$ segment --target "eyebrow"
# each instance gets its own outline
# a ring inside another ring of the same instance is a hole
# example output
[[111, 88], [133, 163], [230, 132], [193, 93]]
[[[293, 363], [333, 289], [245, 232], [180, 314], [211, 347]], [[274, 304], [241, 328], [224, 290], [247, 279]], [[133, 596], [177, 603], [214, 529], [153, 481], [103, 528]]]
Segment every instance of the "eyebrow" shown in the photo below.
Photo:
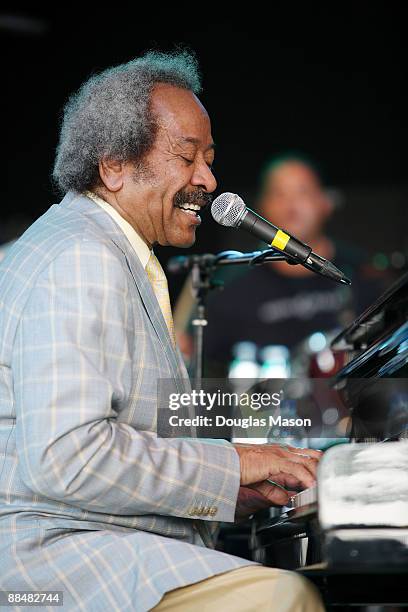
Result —
[[[192, 144], [196, 146], [198, 146], [200, 143], [199, 139], [198, 139], [194, 137], [181, 137], [180, 140], [186, 143]], [[212, 142], [207, 148], [206, 150], [214, 150], [216, 146], [214, 142]]]

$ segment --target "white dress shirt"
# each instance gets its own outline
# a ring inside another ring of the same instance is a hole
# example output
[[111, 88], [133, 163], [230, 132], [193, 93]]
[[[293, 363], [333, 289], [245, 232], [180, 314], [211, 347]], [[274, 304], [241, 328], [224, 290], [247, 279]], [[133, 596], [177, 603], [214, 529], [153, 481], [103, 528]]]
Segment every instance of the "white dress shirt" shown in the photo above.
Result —
[[144, 268], [145, 268], [152, 252], [144, 241], [139, 235], [129, 222], [124, 219], [113, 206], [91, 191], [85, 191], [84, 195], [91, 199], [108, 213], [122, 229], [140, 260]]

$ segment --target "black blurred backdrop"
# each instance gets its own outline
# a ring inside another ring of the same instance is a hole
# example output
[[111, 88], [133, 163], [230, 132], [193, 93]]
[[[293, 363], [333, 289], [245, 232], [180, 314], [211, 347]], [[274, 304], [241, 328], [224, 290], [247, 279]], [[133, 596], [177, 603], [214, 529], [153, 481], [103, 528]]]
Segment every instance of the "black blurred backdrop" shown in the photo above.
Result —
[[[330, 235], [373, 251], [407, 250], [406, 223], [407, 187], [404, 122], [406, 110], [405, 27], [401, 3], [344, 3], [318, 8], [316, 2], [300, 9], [294, 4], [274, 3], [266, 9], [261, 2], [232, 7], [224, 15], [214, 3], [198, 5], [177, 3], [164, 8], [157, 4], [122, 3], [96, 6], [91, 9], [64, 2], [50, 9], [33, 8], [25, 10], [3, 4], [0, 13], [2, 72], [2, 151], [6, 180], [0, 181], [1, 197], [0, 241], [11, 239], [18, 226], [35, 219], [58, 199], [50, 180], [61, 109], [68, 95], [91, 73], [130, 59], [149, 48], [171, 49], [175, 43], [185, 43], [197, 52], [204, 78], [203, 100], [211, 115], [217, 148], [215, 169], [219, 191], [237, 191], [251, 203], [256, 189], [259, 170], [267, 158], [288, 148], [303, 151], [322, 163], [327, 185], [341, 190], [343, 204], [331, 220]], [[218, 227], [206, 214], [195, 249], [198, 253], [247, 246], [240, 233]], [[161, 255], [165, 259], [175, 252], [170, 249]]]

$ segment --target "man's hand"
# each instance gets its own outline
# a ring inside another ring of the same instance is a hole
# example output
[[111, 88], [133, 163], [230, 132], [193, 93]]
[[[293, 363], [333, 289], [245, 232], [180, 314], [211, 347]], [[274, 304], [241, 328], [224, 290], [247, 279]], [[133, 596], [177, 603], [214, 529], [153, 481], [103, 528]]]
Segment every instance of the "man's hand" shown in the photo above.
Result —
[[[234, 446], [240, 458], [241, 478], [235, 518], [239, 520], [259, 510], [274, 505], [282, 506], [287, 504], [290, 498], [296, 491], [311, 487], [315, 484], [318, 461], [322, 455], [321, 451], [312, 450], [274, 444], [266, 445], [247, 445], [235, 444]], [[272, 484], [267, 480], [275, 482], [279, 487]]]

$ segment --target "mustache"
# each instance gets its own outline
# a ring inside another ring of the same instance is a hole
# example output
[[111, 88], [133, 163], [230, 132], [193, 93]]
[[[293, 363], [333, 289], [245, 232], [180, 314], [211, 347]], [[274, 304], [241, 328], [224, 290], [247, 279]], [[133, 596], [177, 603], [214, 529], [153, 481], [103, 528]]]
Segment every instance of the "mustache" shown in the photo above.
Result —
[[188, 192], [184, 190], [181, 190], [175, 194], [174, 199], [174, 205], [176, 206], [189, 203], [194, 204], [200, 205], [201, 207], [205, 207], [210, 205], [213, 199], [213, 195], [201, 189], [197, 190], [192, 192]]

